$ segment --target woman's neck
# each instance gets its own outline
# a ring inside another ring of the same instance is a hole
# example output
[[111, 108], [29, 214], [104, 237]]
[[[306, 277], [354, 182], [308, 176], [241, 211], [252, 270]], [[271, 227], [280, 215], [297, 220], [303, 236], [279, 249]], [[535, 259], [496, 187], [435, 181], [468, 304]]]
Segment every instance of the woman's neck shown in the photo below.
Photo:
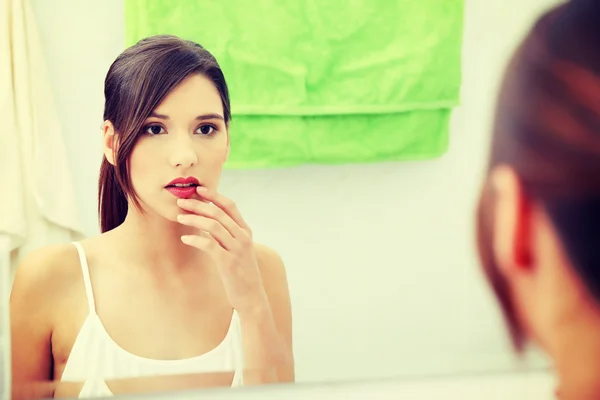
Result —
[[562, 400], [578, 399], [576, 400], [600, 399], [600, 317], [594, 312], [582, 315], [570, 321], [555, 329], [551, 355], [555, 363], [556, 372], [559, 380], [557, 393], [557, 397]]
[[130, 211], [125, 220], [119, 227], [115, 228], [113, 234], [117, 242], [127, 250], [136, 263], [155, 269], [172, 271], [205, 264], [207, 260], [207, 256], [198, 250], [185, 244], [181, 240], [181, 235], [194, 234], [194, 231], [190, 228], [156, 215], [141, 215], [134, 211]]

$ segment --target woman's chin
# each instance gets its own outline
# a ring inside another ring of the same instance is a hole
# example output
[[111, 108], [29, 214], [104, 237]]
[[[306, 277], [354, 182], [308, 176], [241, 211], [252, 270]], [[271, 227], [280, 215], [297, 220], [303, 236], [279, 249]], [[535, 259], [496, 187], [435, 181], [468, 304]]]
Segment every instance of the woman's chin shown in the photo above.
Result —
[[165, 218], [168, 222], [178, 223], [177, 216], [184, 212], [178, 207], [169, 207], [171, 208], [165, 210], [161, 213], [164, 219]]

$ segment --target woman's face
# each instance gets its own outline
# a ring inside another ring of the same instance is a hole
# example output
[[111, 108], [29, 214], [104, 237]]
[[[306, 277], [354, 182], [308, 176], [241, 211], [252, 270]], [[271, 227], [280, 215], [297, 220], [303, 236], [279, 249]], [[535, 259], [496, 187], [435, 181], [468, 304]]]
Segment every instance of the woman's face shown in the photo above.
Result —
[[[198, 184], [210, 189], [216, 189], [219, 183], [223, 165], [227, 158], [229, 150], [229, 139], [220, 95], [213, 83], [203, 75], [194, 74], [184, 80], [168, 94], [145, 122], [129, 160], [129, 171], [133, 187], [144, 209], [148, 209], [174, 222], [180, 210], [176, 203], [179, 197], [197, 197], [194, 188], [179, 187], [183, 184]], [[186, 181], [173, 186], [173, 180], [182, 179]]]

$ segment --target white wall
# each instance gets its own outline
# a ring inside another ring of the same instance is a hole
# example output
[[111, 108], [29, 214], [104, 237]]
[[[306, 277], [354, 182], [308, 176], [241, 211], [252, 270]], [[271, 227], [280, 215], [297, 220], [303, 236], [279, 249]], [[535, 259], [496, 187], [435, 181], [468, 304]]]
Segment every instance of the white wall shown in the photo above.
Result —
[[[480, 274], [473, 244], [473, 209], [486, 154], [491, 113], [500, 74], [509, 54], [533, 18], [555, 0], [466, 0], [463, 100], [453, 117], [450, 150], [443, 158], [434, 161], [329, 167], [310, 166], [268, 171], [226, 171], [221, 191], [236, 200], [259, 240], [277, 249], [286, 260], [293, 303], [297, 381], [315, 381], [516, 368], [497, 308]], [[101, 152], [101, 131], [104, 75], [113, 59], [124, 49], [123, 5], [121, 0], [86, 1], [76, 0], [32, 0], [51, 75], [86, 233], [97, 234], [96, 189]], [[543, 357], [534, 357], [532, 365], [545, 365]]]

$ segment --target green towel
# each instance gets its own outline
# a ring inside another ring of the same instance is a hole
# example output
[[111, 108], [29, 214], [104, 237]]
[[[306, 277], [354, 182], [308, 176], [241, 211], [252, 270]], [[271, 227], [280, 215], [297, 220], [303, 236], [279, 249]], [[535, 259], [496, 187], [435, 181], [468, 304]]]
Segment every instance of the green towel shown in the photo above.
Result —
[[460, 84], [463, 0], [253, 0], [200, 1], [184, 0], [125, 0], [126, 44], [131, 45], [143, 37], [158, 34], [172, 34], [198, 42], [214, 54], [223, 70], [230, 89], [233, 119], [230, 131], [232, 146], [228, 168], [271, 168], [309, 163], [330, 164], [418, 159], [436, 157], [446, 150], [448, 142], [448, 125], [452, 108], [458, 104]]

